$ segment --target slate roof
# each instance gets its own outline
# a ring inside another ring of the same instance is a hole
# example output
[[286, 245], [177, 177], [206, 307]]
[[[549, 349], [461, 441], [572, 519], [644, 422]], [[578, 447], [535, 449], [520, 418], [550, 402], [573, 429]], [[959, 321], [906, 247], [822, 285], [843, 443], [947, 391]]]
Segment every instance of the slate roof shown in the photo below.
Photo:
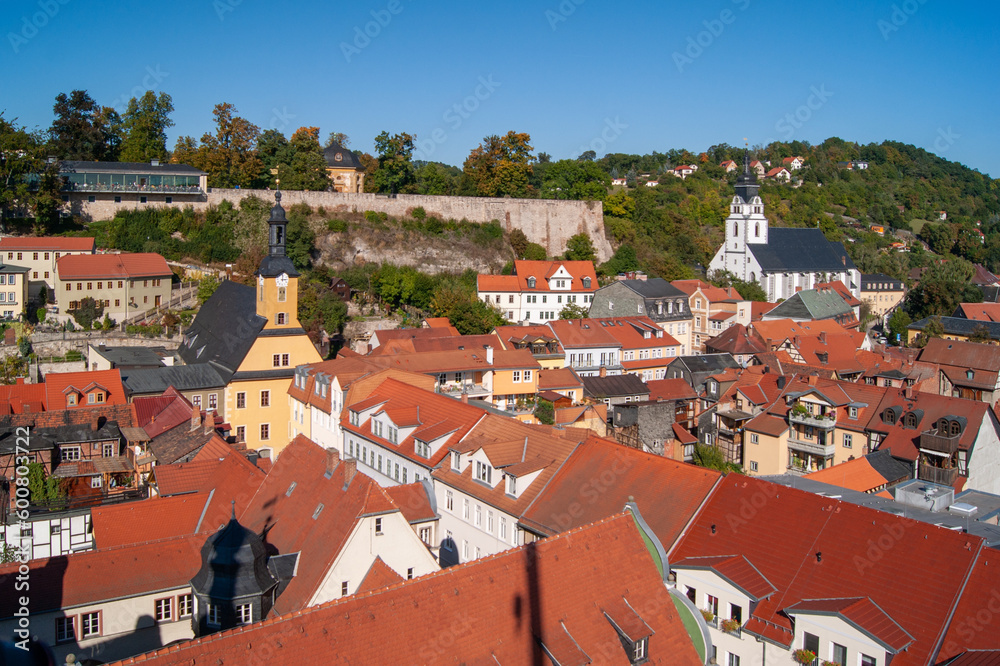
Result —
[[721, 353], [717, 354], [708, 354], [689, 356], [680, 356], [670, 363], [678, 363], [684, 365], [691, 373], [701, 373], [716, 374], [731, 368], [736, 369], [742, 368], [729, 353]]
[[839, 293], [831, 289], [811, 289], [798, 292], [783, 302], [779, 304], [766, 315], [766, 319], [779, 319], [816, 320], [833, 319], [839, 317], [853, 317], [853, 310]]
[[104, 347], [92, 346], [93, 353], [97, 354], [115, 366], [144, 367], [164, 367], [162, 356], [151, 348], [135, 346], [115, 347]]
[[754, 255], [764, 272], [838, 272], [848, 269], [856, 270], [856, 266], [846, 252], [842, 244], [828, 241], [821, 230], [810, 228], [779, 228], [771, 227], [768, 231], [768, 244], [750, 244], [746, 247]]
[[703, 664], [634, 522], [632, 516], [619, 514], [602, 522], [372, 592], [348, 597], [286, 616], [189, 641], [126, 660], [126, 664], [248, 663], [253, 652], [279, 645], [281, 663], [457, 663], [478, 664], [541, 664], [630, 663], [615, 623], [633, 639], [652, 635], [645, 663], [684, 666]]
[[912, 467], [892, 456], [890, 451], [886, 450], [878, 450], [865, 456], [871, 466], [890, 484], [906, 479], [912, 476]]
[[683, 291], [664, 279], [660, 278], [654, 278], [646, 280], [625, 280], [617, 282], [616, 284], [621, 284], [646, 299], [651, 299], [666, 298], [670, 299], [683, 298], [686, 300], [688, 295]]
[[223, 379], [222, 385], [238, 369], [266, 323], [265, 318], [257, 315], [255, 299], [256, 289], [226, 279], [221, 283], [212, 296], [202, 307], [186, 334], [178, 352], [185, 364], [190, 365], [212, 363], [216, 365]]
[[[973, 335], [977, 328], [984, 327], [991, 339], [1000, 340], [1000, 322], [974, 320], [954, 317], [942, 317], [940, 319], [944, 333], [954, 335], [959, 335], [966, 337]], [[922, 331], [934, 317], [928, 317], [912, 323], [908, 328], [915, 330]]]
[[640, 395], [644, 399], [649, 395], [650, 391], [646, 384], [635, 374], [623, 374], [603, 377], [582, 377], [585, 391], [585, 395], [597, 398]]
[[183, 391], [217, 388], [222, 389], [227, 383], [226, 378], [232, 374], [222, 367], [207, 363], [198, 363], [190, 365], [179, 365], [154, 368], [121, 369], [124, 384], [132, 395], [161, 394], [170, 387]]
[[[353, 152], [345, 148], [337, 142], [333, 142], [323, 150], [323, 155], [328, 167], [337, 168], [345, 168], [354, 169], [358, 171], [364, 171], [364, 167]], [[336, 159], [339, 153], [340, 159]]]
[[[880, 273], [874, 274], [861, 274], [860, 284], [861, 291], [903, 291], [905, 287], [902, 281]], [[886, 290], [879, 287], [883, 284], [887, 285]]]

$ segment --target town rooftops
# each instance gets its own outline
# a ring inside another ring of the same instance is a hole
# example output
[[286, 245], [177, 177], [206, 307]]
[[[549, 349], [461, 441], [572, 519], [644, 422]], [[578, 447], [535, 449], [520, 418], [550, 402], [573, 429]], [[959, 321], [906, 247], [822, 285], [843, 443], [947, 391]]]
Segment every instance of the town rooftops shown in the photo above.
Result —
[[63, 237], [5, 236], [0, 238], [0, 251], [37, 251], [60, 252], [82, 252], [93, 253], [96, 239], [92, 237]]
[[768, 351], [762, 340], [754, 333], [741, 324], [735, 324], [716, 336], [705, 342], [706, 350], [716, 353], [728, 353], [732, 355], [751, 355]]
[[582, 377], [586, 395], [599, 399], [621, 397], [627, 396], [632, 397], [638, 396], [645, 400], [650, 392], [648, 387], [636, 374], [623, 374], [601, 377]]
[[868, 492], [884, 487], [887, 482], [883, 475], [875, 469], [865, 457], [861, 457], [843, 462], [815, 472], [805, 475], [807, 478], [862, 492]]
[[670, 284], [679, 289], [690, 296], [700, 289], [702, 293], [710, 303], [743, 301], [743, 297], [732, 287], [726, 288], [722, 288], [697, 279], [690, 279], [688, 280], [674, 280]]
[[127, 400], [119, 369], [112, 370], [59, 373], [50, 373], [46, 375], [44, 384], [46, 395], [45, 407], [49, 411], [66, 409], [69, 402], [68, 395], [73, 394], [77, 395], [75, 406], [87, 403], [93, 407], [94, 403], [88, 403], [88, 395], [96, 391], [104, 394], [102, 400], [105, 405], [125, 404]]
[[771, 319], [818, 320], [833, 319], [844, 325], [851, 324], [857, 325], [857, 320], [851, 307], [837, 291], [833, 289], [826, 288], [800, 291], [794, 294], [769, 312], [764, 318]]
[[968, 337], [976, 334], [981, 329], [993, 340], [1000, 340], [1000, 322], [976, 320], [954, 317], [945, 317], [927, 317], [918, 321], [911, 323], [908, 328], [914, 330], [922, 331], [933, 319], [939, 319], [944, 333], [951, 335], [957, 335]]
[[[336, 655], [335, 661], [357, 663], [429, 663], [449, 661], [458, 654], [465, 663], [529, 664], [550, 661], [563, 664], [632, 662], [634, 644], [649, 638], [646, 663], [691, 666], [705, 663], [708, 655], [699, 656], [632, 516], [620, 514], [599, 523], [402, 583], [303, 610], [297, 613], [164, 648], [120, 663], [176, 664], [184, 661], [246, 663], [252, 653], [278, 644], [282, 662], [305, 664], [319, 655]], [[448, 634], [447, 647], [441, 645], [442, 630]], [[455, 615], [455, 600], [461, 601], [460, 615]]]
[[153, 253], [124, 253], [120, 254], [72, 254], [61, 257], [57, 263], [59, 280], [108, 279], [126, 279], [130, 280], [152, 278], [170, 279], [172, 273], [163, 256]]
[[[865, 604], [849, 611], [861, 630], [879, 639], [893, 655], [893, 666], [933, 663], [940, 639], [952, 618], [952, 611], [984, 546], [981, 538], [744, 476], [731, 474], [722, 481], [669, 556], [672, 562], [694, 557], [743, 555], [777, 590], [757, 605], [742, 627], [745, 632], [790, 648], [797, 633], [787, 612], [801, 602], [806, 609], [817, 599], [868, 599], [913, 640], [897, 640], [902, 634], [886, 634], [888, 625]], [[919, 586], [899, 585], [900, 558], [933, 566], [933, 580]], [[886, 545], [878, 557], [864, 555], [866, 549], [881, 538]], [[733, 507], [746, 506], [757, 507], [744, 513], [734, 512]], [[986, 591], [997, 583], [979, 585]]]
[[993, 378], [1000, 369], [1000, 346], [940, 338], [930, 338], [918, 358], [922, 362], [935, 363], [941, 365], [978, 370], [982, 370], [994, 373]]

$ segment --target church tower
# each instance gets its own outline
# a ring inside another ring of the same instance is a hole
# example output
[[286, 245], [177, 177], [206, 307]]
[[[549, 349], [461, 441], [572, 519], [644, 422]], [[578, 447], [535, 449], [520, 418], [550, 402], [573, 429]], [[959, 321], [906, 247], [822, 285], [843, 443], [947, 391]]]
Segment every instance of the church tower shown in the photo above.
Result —
[[292, 330], [301, 328], [297, 315], [297, 281], [300, 274], [286, 254], [287, 222], [284, 209], [281, 205], [281, 191], [275, 193], [276, 202], [271, 211], [268, 223], [269, 228], [268, 255], [263, 258], [257, 272], [257, 314], [266, 319], [264, 329]]
[[755, 173], [750, 167], [749, 153], [747, 149], [744, 155], [744, 171], [739, 175], [735, 188], [735, 193], [730, 205], [730, 214], [726, 221], [726, 248], [727, 252], [745, 253], [747, 244], [768, 244], [768, 224], [764, 212], [764, 206], [759, 194], [759, 187]]

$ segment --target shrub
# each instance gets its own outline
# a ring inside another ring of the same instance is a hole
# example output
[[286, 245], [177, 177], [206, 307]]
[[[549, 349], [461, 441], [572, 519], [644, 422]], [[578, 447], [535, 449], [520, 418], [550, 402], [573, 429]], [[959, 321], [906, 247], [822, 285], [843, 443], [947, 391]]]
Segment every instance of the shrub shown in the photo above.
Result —
[[343, 233], [347, 231], [348, 225], [346, 221], [338, 219], [332, 219], [327, 221], [327, 227], [328, 231], [336, 233]]
[[427, 214], [423, 207], [417, 207], [412, 210], [411, 217], [419, 221], [422, 221], [426, 218]]

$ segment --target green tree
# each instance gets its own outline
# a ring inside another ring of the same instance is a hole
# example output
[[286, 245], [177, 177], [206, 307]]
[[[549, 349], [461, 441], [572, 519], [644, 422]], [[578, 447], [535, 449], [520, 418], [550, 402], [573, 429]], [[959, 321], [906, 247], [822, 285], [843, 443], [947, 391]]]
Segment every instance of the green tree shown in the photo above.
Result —
[[564, 256], [566, 260], [585, 261], [596, 261], [596, 253], [590, 237], [587, 233], [581, 232], [571, 237], [567, 242], [566, 251]]
[[915, 341], [915, 346], [920, 347], [924, 347], [931, 338], [938, 338], [944, 335], [944, 329], [940, 316], [932, 316], [924, 327]]
[[21, 336], [17, 341], [18, 350], [21, 356], [27, 358], [33, 351], [32, 343], [29, 338], [25, 336]]
[[100, 321], [104, 311], [103, 305], [98, 305], [97, 301], [90, 297], [84, 297], [79, 303], [77, 308], [68, 311], [75, 321], [85, 330], [90, 330], [95, 323]]
[[504, 136], [487, 136], [477, 148], [473, 149], [464, 164], [463, 171], [472, 181], [478, 195], [489, 197], [525, 197], [530, 195], [532, 190], [529, 182], [532, 175], [530, 134], [510, 131]]
[[122, 126], [124, 137], [121, 144], [120, 159], [126, 162], [147, 162], [153, 159], [166, 160], [168, 153], [166, 145], [166, 130], [175, 124], [169, 117], [174, 109], [171, 96], [163, 91], [158, 95], [149, 89], [140, 99], [132, 98], [122, 118]]
[[559, 318], [563, 320], [580, 319], [587, 318], [590, 309], [574, 303], [570, 303], [565, 305], [559, 314]]
[[287, 231], [286, 254], [300, 272], [313, 266], [311, 253], [315, 246], [315, 235], [308, 221], [308, 215], [312, 212], [307, 204], [296, 204], [289, 209]]
[[528, 247], [529, 241], [527, 237], [522, 230], [518, 228], [513, 228], [509, 235], [509, 239], [515, 258], [522, 259]]
[[35, 505], [46, 505], [64, 498], [65, 493], [61, 487], [60, 479], [48, 476], [43, 465], [36, 462], [28, 463], [28, 485], [31, 503]]
[[737, 473], [742, 473], [742, 468], [737, 464], [726, 461], [725, 457], [720, 449], [712, 445], [698, 443], [695, 445], [694, 458], [694, 464], [700, 466], [726, 473], [734, 472]]
[[27, 371], [27, 361], [22, 357], [13, 355], [9, 355], [0, 359], [0, 385], [10, 385], [15, 384], [18, 378], [26, 377]]
[[611, 182], [610, 176], [594, 161], [560, 160], [560, 161], [544, 165], [540, 165], [535, 169], [540, 181], [537, 186], [539, 198], [556, 199], [589, 200], [603, 200], [607, 197]]
[[476, 335], [487, 334], [495, 328], [508, 323], [499, 312], [486, 303], [477, 299], [472, 299], [459, 304], [450, 311], [448, 315], [451, 324], [463, 335]]
[[984, 343], [989, 344], [994, 342], [989, 329], [985, 324], [979, 324], [974, 327], [969, 336], [968, 341], [978, 343]]
[[319, 143], [319, 127], [301, 127], [294, 133], [289, 142], [289, 148], [291, 152], [291, 161], [288, 165], [281, 164], [278, 168], [281, 188], [292, 190], [323, 191], [329, 189], [331, 185], [327, 171], [326, 161]]
[[371, 187], [372, 191], [384, 194], [407, 193], [415, 186], [416, 179], [412, 156], [414, 148], [414, 136], [406, 133], [390, 134], [384, 130], [375, 139], [377, 166], [373, 172], [369, 171], [366, 180], [366, 188]]
[[600, 266], [600, 272], [604, 275], [618, 275], [616, 274], [640, 270], [641, 266], [636, 255], [634, 248], [630, 245], [621, 245], [616, 251], [612, 258]]
[[338, 145], [344, 148], [348, 147], [350, 140], [347, 134], [338, 132], [330, 132], [324, 147], [328, 148], [333, 146]]
[[535, 418], [542, 424], [551, 425], [555, 422], [554, 408], [553, 403], [546, 400], [539, 400], [534, 411]]
[[56, 97], [53, 109], [55, 118], [48, 131], [49, 140], [48, 151], [63, 160], [75, 160], [90, 161], [95, 160], [114, 161], [120, 139], [120, 119], [112, 108], [98, 106], [86, 90], [74, 90], [68, 96], [62, 92]]
[[547, 259], [547, 253], [544, 247], [537, 243], [529, 242], [524, 252], [523, 259], [534, 261], [543, 261]]
[[199, 281], [197, 292], [197, 301], [202, 305], [210, 299], [220, 285], [220, 281], [213, 275], [207, 275]]
[[231, 103], [221, 103], [216, 105], [213, 111], [216, 127], [215, 134], [206, 133], [202, 136], [201, 145], [192, 151], [192, 140], [188, 137], [180, 137], [172, 160], [178, 163], [185, 163], [208, 172], [209, 187], [232, 188], [238, 187], [245, 188], [254, 186], [262, 176], [263, 164], [257, 152], [257, 144], [260, 133], [259, 128], [242, 117], [235, 115], [236, 109]]

